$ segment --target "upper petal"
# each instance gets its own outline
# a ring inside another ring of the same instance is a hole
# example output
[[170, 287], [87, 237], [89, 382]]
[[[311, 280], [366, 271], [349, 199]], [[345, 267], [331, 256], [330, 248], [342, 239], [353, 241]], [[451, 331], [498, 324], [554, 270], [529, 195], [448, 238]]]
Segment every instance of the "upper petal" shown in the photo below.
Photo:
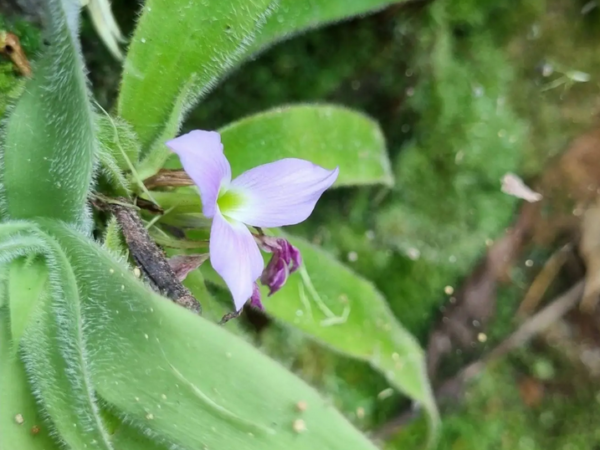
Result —
[[219, 133], [200, 130], [196, 130], [169, 141], [165, 144], [179, 156], [183, 168], [200, 190], [204, 215], [209, 218], [214, 216], [219, 191], [222, 185], [229, 185], [231, 178], [231, 169], [229, 163], [224, 155]]
[[322, 193], [332, 185], [337, 178], [339, 169], [329, 170], [305, 160], [291, 158], [287, 158], [248, 170], [232, 181], [230, 189], [240, 191], [245, 199], [244, 204], [235, 210], [227, 212], [227, 216], [252, 226], [263, 227], [274, 227], [297, 224], [305, 220], [312, 212]]
[[253, 294], [254, 284], [261, 274], [264, 266], [264, 262], [261, 253], [250, 232], [244, 224], [237, 222], [231, 222], [225, 219], [217, 208], [211, 229], [209, 247], [211, 264], [215, 270], [224, 280], [232, 294], [236, 310], [240, 310], [247, 301]]

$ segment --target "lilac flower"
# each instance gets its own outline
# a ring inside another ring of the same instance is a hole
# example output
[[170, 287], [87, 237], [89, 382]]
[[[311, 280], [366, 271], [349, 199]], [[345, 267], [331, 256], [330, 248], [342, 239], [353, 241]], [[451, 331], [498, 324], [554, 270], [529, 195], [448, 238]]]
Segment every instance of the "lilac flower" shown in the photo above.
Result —
[[[223, 152], [219, 133], [196, 130], [167, 142], [167, 146], [179, 156], [184, 169], [200, 190], [204, 217], [213, 218], [210, 235], [209, 251], [212, 266], [224, 280], [231, 291], [236, 309], [240, 310], [250, 297], [254, 305], [260, 305], [260, 299], [255, 288], [255, 283], [263, 271], [264, 263], [258, 246], [252, 234], [246, 225], [256, 227], [278, 227], [300, 223], [309, 217], [322, 193], [334, 183], [338, 174], [338, 167], [330, 171], [308, 161], [292, 158], [287, 158], [253, 168], [232, 180], [230, 165]], [[298, 251], [288, 243], [284, 250], [270, 250], [279, 257], [265, 278], [272, 292], [280, 288], [287, 276], [300, 261]]]

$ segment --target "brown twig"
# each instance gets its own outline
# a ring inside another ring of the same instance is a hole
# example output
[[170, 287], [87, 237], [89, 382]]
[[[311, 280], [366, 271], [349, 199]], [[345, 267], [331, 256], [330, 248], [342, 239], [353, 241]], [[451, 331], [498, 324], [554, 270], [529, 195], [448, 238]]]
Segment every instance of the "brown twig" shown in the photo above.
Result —
[[[489, 363], [501, 357], [524, 344], [551, 325], [576, 306], [581, 299], [584, 291], [585, 281], [581, 280], [566, 292], [556, 298], [540, 311], [522, 324], [518, 329], [482, 358], [466, 366], [454, 376], [441, 383], [435, 391], [436, 402], [452, 399], [459, 400], [464, 390], [466, 382], [482, 372]], [[393, 435], [419, 415], [419, 410], [409, 410], [383, 426], [374, 433], [374, 439], [385, 440]]]
[[162, 251], [151, 238], [136, 211], [135, 206], [128, 204], [126, 199], [120, 198], [113, 200], [96, 197], [94, 203], [102, 209], [109, 211], [115, 216], [120, 226], [132, 256], [148, 280], [158, 292], [172, 300], [177, 304], [197, 314], [201, 314], [201, 305], [193, 296], [188, 289], [182, 285]]

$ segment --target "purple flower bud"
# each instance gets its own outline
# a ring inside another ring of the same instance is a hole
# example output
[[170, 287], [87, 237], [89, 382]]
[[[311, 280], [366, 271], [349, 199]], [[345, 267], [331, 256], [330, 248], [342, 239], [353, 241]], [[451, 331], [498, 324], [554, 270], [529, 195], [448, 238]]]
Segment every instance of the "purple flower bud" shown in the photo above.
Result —
[[253, 285], [253, 291], [252, 295], [250, 299], [250, 306], [261, 310], [264, 310], [264, 308], [261, 301], [261, 296], [259, 288], [257, 283], [255, 282]]
[[272, 253], [273, 255], [263, 272], [260, 279], [262, 284], [269, 287], [269, 296], [281, 289], [287, 280], [288, 275], [294, 272], [300, 267], [302, 260], [299, 250], [292, 245], [285, 239], [266, 236], [258, 237], [259, 245], [264, 251]]

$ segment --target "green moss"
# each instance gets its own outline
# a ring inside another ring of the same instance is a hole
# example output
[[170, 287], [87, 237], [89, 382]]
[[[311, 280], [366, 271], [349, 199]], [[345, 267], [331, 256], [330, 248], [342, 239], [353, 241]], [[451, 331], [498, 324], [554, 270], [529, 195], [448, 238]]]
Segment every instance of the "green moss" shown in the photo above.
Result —
[[[473, 382], [464, 395], [462, 405], [446, 412], [443, 419], [440, 442], [437, 450], [513, 450], [517, 449], [538, 450], [589, 450], [600, 444], [600, 435], [595, 424], [600, 420], [600, 412], [595, 399], [596, 385], [588, 379], [583, 380], [572, 372], [572, 368], [562, 371], [552, 382], [544, 384], [542, 380], [533, 381], [543, 389], [538, 404], [527, 404], [518, 388], [526, 377], [531, 377], [535, 366], [539, 361], [539, 355], [525, 350], [522, 355], [522, 364], [517, 365], [508, 361], [490, 366], [482, 375]], [[401, 450], [417, 448], [426, 435], [427, 429], [420, 420], [400, 431], [386, 446], [386, 450]], [[577, 389], [572, 382], [577, 378]], [[550, 362], [545, 357], [545, 364]]]

